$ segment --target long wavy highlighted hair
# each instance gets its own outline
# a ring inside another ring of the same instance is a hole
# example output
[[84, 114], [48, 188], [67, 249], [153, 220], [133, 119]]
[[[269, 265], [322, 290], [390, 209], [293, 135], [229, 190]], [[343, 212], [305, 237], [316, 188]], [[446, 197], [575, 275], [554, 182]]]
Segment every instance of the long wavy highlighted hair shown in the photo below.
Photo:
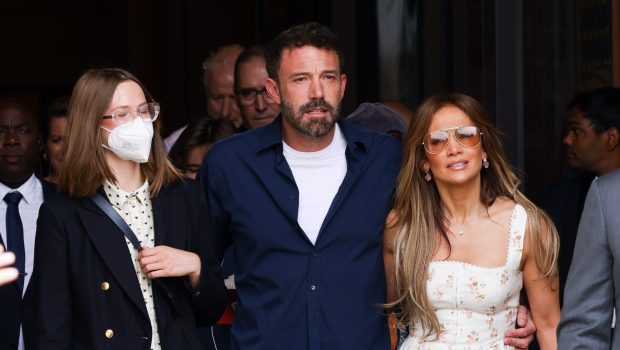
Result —
[[[72, 197], [90, 197], [107, 179], [113, 183], [117, 180], [104, 158], [103, 142], [99, 126], [101, 122], [102, 116], [110, 103], [118, 85], [125, 81], [132, 81], [140, 85], [148, 103], [155, 101], [143, 84], [132, 74], [124, 69], [116, 68], [89, 69], [76, 82], [69, 104], [67, 129], [66, 134], [66, 155], [59, 176], [58, 188]], [[151, 149], [148, 162], [141, 164], [142, 172], [149, 182], [151, 196], [155, 195], [165, 184], [181, 178], [178, 172], [168, 159], [159, 131], [159, 127], [155, 124]]]
[[442, 237], [449, 243], [447, 235], [448, 231], [446, 213], [434, 181], [427, 182], [424, 178], [423, 162], [428, 159], [422, 144], [434, 115], [444, 106], [454, 106], [463, 111], [482, 132], [481, 148], [486, 152], [490, 165], [488, 169], [481, 168], [481, 182], [480, 201], [488, 209], [498, 197], [506, 197], [523, 206], [528, 215], [527, 228], [533, 256], [538, 267], [542, 273], [541, 278], [547, 278], [551, 284], [557, 275], [557, 256], [559, 248], [559, 239], [554, 225], [548, 216], [521, 193], [519, 189], [520, 182], [506, 159], [499, 136], [499, 131], [489, 120], [481, 104], [470, 96], [456, 93], [431, 96], [417, 109], [415, 118], [409, 129], [404, 145], [403, 161], [398, 179], [394, 202], [396, 216], [391, 228], [396, 230], [394, 253], [395, 278], [397, 298], [385, 307], [400, 307], [399, 318], [408, 325], [419, 321], [424, 329], [424, 336], [439, 335], [440, 326], [433, 307], [427, 295], [427, 286], [429, 265]]

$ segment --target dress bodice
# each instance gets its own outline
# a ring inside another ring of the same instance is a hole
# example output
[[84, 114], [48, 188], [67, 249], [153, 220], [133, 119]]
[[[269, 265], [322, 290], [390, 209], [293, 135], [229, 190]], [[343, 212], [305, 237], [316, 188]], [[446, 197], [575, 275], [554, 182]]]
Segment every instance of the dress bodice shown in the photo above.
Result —
[[411, 350], [416, 349], [449, 349], [453, 350], [494, 349], [513, 349], [502, 344], [505, 331], [515, 328], [515, 324], [520, 292], [522, 285], [522, 274], [520, 266], [527, 215], [523, 207], [517, 204], [512, 212], [505, 265], [497, 267], [485, 267], [457, 261], [432, 261], [429, 267], [427, 289], [428, 297], [434, 308], [440, 324], [441, 331], [437, 338], [433, 335], [426, 338], [420, 324], [416, 323], [410, 327], [410, 334], [401, 349]]

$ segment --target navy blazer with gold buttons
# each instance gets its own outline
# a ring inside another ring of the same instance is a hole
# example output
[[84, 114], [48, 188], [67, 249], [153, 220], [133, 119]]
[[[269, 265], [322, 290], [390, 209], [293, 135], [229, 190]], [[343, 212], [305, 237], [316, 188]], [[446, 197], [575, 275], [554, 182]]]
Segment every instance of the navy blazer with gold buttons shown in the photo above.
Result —
[[[44, 203], [40, 210], [35, 251], [34, 290], [35, 326], [31, 349], [148, 349], [150, 345], [151, 325], [123, 233], [89, 198], [73, 198], [61, 194]], [[184, 317], [192, 324], [211, 325], [220, 317], [226, 303], [226, 292], [217, 261], [208, 237], [210, 230], [204, 195], [194, 181], [179, 181], [165, 187], [152, 199], [155, 236], [155, 245], [164, 245], [200, 254], [202, 264], [200, 286], [195, 290], [191, 290], [186, 278], [162, 278]], [[171, 304], [162, 290], [153, 285], [153, 295], [162, 349], [188, 349], [189, 345], [181, 329], [175, 320]]]

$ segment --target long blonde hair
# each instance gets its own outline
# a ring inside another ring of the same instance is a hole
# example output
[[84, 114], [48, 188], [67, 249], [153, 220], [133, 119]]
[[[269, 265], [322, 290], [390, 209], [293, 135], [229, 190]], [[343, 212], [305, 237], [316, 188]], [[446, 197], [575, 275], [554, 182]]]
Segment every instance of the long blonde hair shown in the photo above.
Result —
[[[102, 143], [99, 126], [103, 115], [113, 96], [118, 85], [125, 81], [132, 81], [138, 84], [142, 89], [148, 102], [154, 102], [153, 98], [140, 81], [133, 75], [125, 70], [117, 68], [90, 69], [84, 73], [75, 84], [69, 104], [66, 138], [66, 156], [61, 168], [58, 185], [59, 190], [66, 192], [73, 197], [89, 197], [103, 184], [106, 179], [115, 182], [115, 177], [104, 158]], [[141, 164], [141, 169], [145, 177], [149, 180], [151, 197], [155, 195], [163, 185], [181, 178], [178, 172], [168, 159], [158, 128], [156, 124], [149, 158], [147, 163]]]
[[[386, 307], [400, 306], [399, 318], [405, 323], [412, 324], [419, 321], [423, 328], [425, 337], [440, 334], [440, 326], [432, 305], [427, 294], [427, 286], [429, 265], [439, 243], [438, 234], [447, 239], [446, 215], [434, 181], [425, 182], [422, 164], [427, 159], [422, 143], [433, 117], [444, 106], [454, 106], [463, 111], [482, 132], [482, 147], [487, 154], [490, 164], [489, 169], [481, 169], [481, 183], [480, 200], [488, 209], [498, 197], [506, 197], [523, 206], [529, 218], [527, 224], [533, 256], [543, 278], [547, 278], [551, 281], [557, 274], [557, 257], [559, 246], [558, 234], [550, 218], [523, 195], [518, 189], [520, 182], [506, 159], [499, 137], [499, 131], [488, 119], [484, 110], [477, 100], [462, 94], [453, 93], [433, 96], [428, 99], [417, 109], [415, 118], [409, 129], [404, 145], [403, 161], [398, 179], [394, 202], [396, 218], [391, 227], [396, 230], [397, 234], [394, 242], [394, 258], [397, 299]], [[542, 227], [548, 228], [543, 232]]]

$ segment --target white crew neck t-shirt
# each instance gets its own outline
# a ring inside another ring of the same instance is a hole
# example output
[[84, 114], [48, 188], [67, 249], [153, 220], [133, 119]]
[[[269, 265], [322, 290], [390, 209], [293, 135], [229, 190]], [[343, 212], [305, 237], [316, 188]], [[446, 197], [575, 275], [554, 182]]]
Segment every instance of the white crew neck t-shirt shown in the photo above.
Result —
[[347, 143], [336, 123], [333, 141], [326, 148], [315, 152], [300, 152], [293, 149], [283, 141], [283, 154], [293, 174], [299, 193], [298, 223], [312, 243], [315, 244], [322, 224], [346, 174], [347, 164], [345, 154]]

